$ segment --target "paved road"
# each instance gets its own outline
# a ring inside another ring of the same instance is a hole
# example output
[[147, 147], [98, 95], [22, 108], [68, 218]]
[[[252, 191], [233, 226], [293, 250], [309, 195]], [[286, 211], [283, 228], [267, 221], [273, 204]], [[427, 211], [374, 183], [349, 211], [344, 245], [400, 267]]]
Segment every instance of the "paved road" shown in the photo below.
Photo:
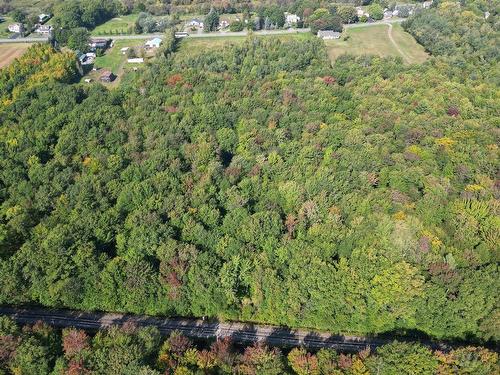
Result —
[[24, 38], [6, 39], [0, 39], [0, 44], [5, 43], [31, 43], [42, 42], [46, 42], [48, 41], [48, 37], [28, 37]]
[[[19, 323], [26, 324], [32, 324], [38, 321], [42, 321], [57, 327], [74, 327], [89, 330], [95, 330], [116, 325], [122, 325], [127, 322], [131, 322], [139, 326], [156, 326], [162, 335], [167, 335], [176, 330], [188, 337], [195, 339], [211, 339], [231, 337], [234, 343], [247, 345], [257, 342], [263, 342], [272, 346], [285, 347], [303, 346], [311, 349], [330, 348], [345, 352], [357, 352], [368, 347], [375, 348], [393, 341], [391, 339], [371, 338], [353, 336], [333, 335], [325, 332], [301, 330], [292, 330], [287, 328], [264, 325], [196, 320], [192, 319], [172, 318], [161, 318], [146, 316], [104, 313], [93, 313], [65, 310], [32, 308], [28, 309], [8, 307], [0, 307], [0, 314], [9, 316]], [[443, 350], [447, 350], [447, 346], [442, 344], [422, 342], [426, 345]]]
[[[225, 37], [242, 37], [248, 35], [248, 31], [243, 31], [239, 32], [222, 32], [200, 33], [190, 33], [188, 38], [202, 38]], [[265, 30], [254, 32], [253, 31], [253, 35], [285, 35], [290, 34], [305, 33], [310, 32], [311, 29], [305, 28], [303, 29], [272, 30]], [[154, 33], [156, 34], [137, 34], [127, 35], [105, 36], [99, 36], [102, 37], [111, 38], [115, 40], [121, 40], [144, 39], [151, 39], [157, 37], [163, 37], [166, 35], [162, 34]]]
[[[164, 34], [158, 33], [151, 34], [143, 34], [121, 35], [93, 36], [97, 38], [102, 37], [111, 38], [115, 40], [132, 40], [151, 39], [157, 37], [164, 37]], [[188, 38], [200, 38], [223, 37], [245, 36], [249, 34], [246, 30], [241, 32], [223, 32], [201, 33], [191, 33]], [[301, 29], [271, 30], [264, 30], [253, 32], [253, 35], [282, 35], [302, 33], [306, 33], [310, 32], [310, 28], [305, 28]], [[26, 37], [28, 38], [5, 39], [0, 39], [0, 43], [27, 43], [44, 42], [48, 41], [48, 37]], [[380, 21], [369, 23], [360, 23], [343, 25], [346, 28], [352, 28], [376, 26], [381, 24], [394, 23], [399, 23], [403, 21], [403, 19], [391, 19], [389, 20]]]
[[402, 23], [405, 20], [401, 18], [393, 18], [395, 19], [390, 19], [372, 22], [370, 23], [362, 23], [346, 24], [345, 23], [344, 28], [359, 28], [376, 26], [386, 24]]

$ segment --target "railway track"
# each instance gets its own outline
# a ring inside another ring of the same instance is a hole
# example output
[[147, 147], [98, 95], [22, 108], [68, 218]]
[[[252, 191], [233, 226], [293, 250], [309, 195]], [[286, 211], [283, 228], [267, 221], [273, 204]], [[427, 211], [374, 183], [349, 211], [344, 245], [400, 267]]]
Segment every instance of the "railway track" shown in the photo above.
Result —
[[[393, 339], [337, 335], [322, 332], [254, 324], [234, 322], [223, 322], [176, 318], [162, 318], [147, 316], [94, 312], [83, 312], [67, 310], [32, 308], [0, 307], [0, 315], [10, 316], [14, 321], [23, 324], [33, 324], [40, 321], [59, 328], [72, 327], [93, 331], [110, 327], [115, 325], [120, 326], [131, 323], [139, 327], [152, 326], [157, 327], [161, 334], [166, 336], [176, 330], [188, 337], [198, 340], [211, 340], [229, 337], [237, 344], [247, 345], [260, 342], [273, 346], [284, 347], [292, 347], [303, 346], [312, 350], [324, 348], [330, 348], [345, 352], [358, 352], [367, 348], [374, 349], [382, 345], [390, 343]], [[439, 343], [418, 341], [434, 349], [447, 350], [449, 346]]]

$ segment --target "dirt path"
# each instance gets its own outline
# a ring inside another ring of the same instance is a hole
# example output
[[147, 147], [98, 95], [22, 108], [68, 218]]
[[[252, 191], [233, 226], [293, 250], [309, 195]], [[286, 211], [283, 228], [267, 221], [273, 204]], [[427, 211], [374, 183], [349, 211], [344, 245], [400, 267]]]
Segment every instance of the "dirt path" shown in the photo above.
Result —
[[390, 40], [393, 45], [403, 58], [404, 61], [409, 64], [411, 61], [409, 57], [402, 50], [399, 46], [394, 39], [392, 35], [392, 31], [393, 27], [391, 23], [386, 23], [384, 24], [388, 25], [388, 36]]

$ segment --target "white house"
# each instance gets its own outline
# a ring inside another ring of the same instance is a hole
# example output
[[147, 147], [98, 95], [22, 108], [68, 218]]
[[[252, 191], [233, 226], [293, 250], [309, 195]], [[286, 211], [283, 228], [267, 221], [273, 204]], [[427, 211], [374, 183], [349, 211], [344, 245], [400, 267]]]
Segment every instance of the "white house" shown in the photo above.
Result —
[[185, 26], [188, 27], [203, 28], [204, 26], [204, 22], [198, 19], [192, 19], [188, 21]]
[[159, 48], [162, 42], [162, 39], [158, 38], [153, 38], [155, 39], [150, 40], [145, 43], [145, 47], [148, 48]]
[[433, 3], [433, 1], [431, 0], [429, 1], [425, 1], [422, 3], [422, 7], [425, 9], [430, 8]]
[[340, 38], [341, 34], [342, 33], [330, 30], [320, 30], [319, 32], [318, 30], [317, 36], [323, 39], [323, 40], [338, 39]]
[[221, 29], [221, 30], [226, 28], [229, 27], [229, 22], [226, 20], [221, 20], [219, 24], [218, 28]]
[[92, 49], [96, 49], [99, 48], [103, 49], [107, 48], [109, 43], [110, 43], [110, 39], [105, 39], [98, 38], [94, 39], [91, 39], [89, 45]]
[[126, 61], [129, 63], [144, 63], [144, 58], [130, 58]]
[[290, 14], [292, 13], [285, 12], [286, 22], [284, 22], [288, 25], [291, 25], [296, 24], [300, 21], [300, 17], [295, 14]]
[[9, 32], [16, 33], [22, 33], [24, 30], [24, 25], [21, 23], [14, 23], [9, 25], [8, 24], [8, 28]]
[[43, 24], [44, 23], [50, 19], [51, 15], [47, 14], [43, 14], [43, 13], [38, 16], [39, 22], [39, 23]]
[[35, 32], [37, 33], [47, 35], [45, 34], [50, 34], [50, 33], [52, 30], [52, 26], [48, 25], [42, 25], [40, 24], [36, 26]]

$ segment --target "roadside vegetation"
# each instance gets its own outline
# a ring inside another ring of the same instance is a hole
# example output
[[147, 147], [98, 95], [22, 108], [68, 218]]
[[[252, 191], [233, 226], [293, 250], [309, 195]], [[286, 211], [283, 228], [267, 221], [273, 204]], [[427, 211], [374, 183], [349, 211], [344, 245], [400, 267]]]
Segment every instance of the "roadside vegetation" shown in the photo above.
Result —
[[377, 374], [399, 375], [406, 374], [432, 375], [437, 374], [471, 374], [484, 375], [495, 374], [500, 371], [497, 353], [483, 348], [472, 346], [454, 349], [449, 352], [433, 352], [422, 345], [395, 342], [381, 347], [374, 352], [366, 350], [356, 354], [341, 353], [328, 349], [323, 349], [313, 354], [300, 347], [285, 351], [262, 344], [236, 349], [228, 338], [214, 342], [194, 343], [176, 331], [167, 338], [161, 337], [157, 329], [152, 327], [141, 328], [127, 323], [121, 327], [113, 327], [91, 334], [81, 330], [73, 329], [56, 330], [42, 323], [20, 327], [7, 318], [0, 317], [0, 372], [5, 373], [38, 375], [57, 374], [69, 374], [152, 375], [169, 374], [198, 375], [205, 374], [280, 375], [284, 374], [297, 375], [344, 374], [348, 375]]

